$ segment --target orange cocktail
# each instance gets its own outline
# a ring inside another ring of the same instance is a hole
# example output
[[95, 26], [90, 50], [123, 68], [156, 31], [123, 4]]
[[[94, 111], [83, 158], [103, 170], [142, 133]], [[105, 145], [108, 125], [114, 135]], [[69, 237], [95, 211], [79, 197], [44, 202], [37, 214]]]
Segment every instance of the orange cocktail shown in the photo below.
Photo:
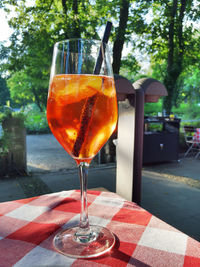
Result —
[[112, 67], [109, 52], [109, 48], [106, 43], [111, 23], [107, 23], [106, 29], [102, 41], [82, 39], [71, 39], [58, 42], [54, 45], [49, 91], [47, 105], [47, 118], [51, 131], [63, 147], [72, 157], [77, 163], [79, 172], [81, 205], [80, 206], [80, 221], [79, 225], [72, 225], [70, 219], [70, 224], [56, 234], [53, 241], [54, 248], [59, 252], [70, 257], [81, 258], [91, 258], [99, 256], [109, 251], [115, 245], [115, 237], [111, 231], [105, 227], [89, 223], [87, 204], [87, 186], [88, 170], [90, 162], [109, 138], [115, 129], [117, 121], [117, 102]]
[[53, 134], [68, 153], [75, 159], [78, 164], [82, 161], [89, 163], [109, 138], [115, 129], [117, 121], [117, 106], [114, 82], [113, 78], [111, 77], [101, 75], [69, 74], [61, 74], [59, 75], [55, 75], [51, 81], [47, 105], [47, 117], [49, 125]]

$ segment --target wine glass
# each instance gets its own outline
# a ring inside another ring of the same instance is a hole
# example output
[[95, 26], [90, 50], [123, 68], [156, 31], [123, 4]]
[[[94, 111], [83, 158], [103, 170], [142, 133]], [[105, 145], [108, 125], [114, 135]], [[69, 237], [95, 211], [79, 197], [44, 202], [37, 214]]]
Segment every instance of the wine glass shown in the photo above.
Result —
[[110, 250], [113, 246], [115, 242], [114, 235], [106, 228], [89, 224], [87, 206], [87, 184], [88, 168], [91, 161], [98, 152], [107, 141], [115, 129], [117, 121], [117, 105], [116, 94], [112, 69], [110, 61], [108, 45], [97, 40], [77, 39], [70, 39], [56, 43], [54, 49], [47, 105], [47, 118], [49, 126], [53, 134], [62, 146], [77, 163], [79, 171], [81, 190], [81, 202], [80, 225], [61, 231], [54, 237], [54, 246], [60, 253], [77, 258], [86, 258], [98, 256]]

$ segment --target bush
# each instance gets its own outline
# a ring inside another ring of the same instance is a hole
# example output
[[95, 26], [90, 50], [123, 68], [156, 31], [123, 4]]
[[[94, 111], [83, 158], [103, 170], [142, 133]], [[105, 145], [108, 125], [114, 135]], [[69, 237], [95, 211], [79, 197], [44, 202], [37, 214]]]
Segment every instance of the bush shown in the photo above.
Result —
[[200, 107], [198, 104], [182, 103], [181, 104], [178, 108], [173, 108], [174, 115], [175, 113], [177, 117], [181, 118], [181, 127], [180, 131], [182, 132], [183, 131], [182, 129], [184, 125], [193, 126], [197, 128], [200, 128]]
[[173, 113], [175, 114], [183, 120], [200, 120], [200, 108], [199, 104], [195, 103], [194, 104], [188, 103], [181, 103], [179, 107], [177, 108], [174, 107], [173, 109]]
[[144, 115], [147, 116], [158, 116], [158, 113], [162, 113], [162, 101], [161, 99], [156, 103], [145, 103], [144, 108]]
[[25, 126], [28, 134], [38, 134], [49, 133], [50, 131], [50, 129], [49, 129], [46, 117], [46, 111], [41, 112], [37, 105], [35, 104], [29, 104], [23, 109], [23, 113], [25, 118]]

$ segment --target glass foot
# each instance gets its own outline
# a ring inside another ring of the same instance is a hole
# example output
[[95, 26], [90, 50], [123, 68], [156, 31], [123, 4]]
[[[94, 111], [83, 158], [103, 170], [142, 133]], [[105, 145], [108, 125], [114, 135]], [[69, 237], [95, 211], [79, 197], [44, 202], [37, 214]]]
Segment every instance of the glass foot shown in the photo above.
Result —
[[90, 258], [99, 256], [107, 252], [114, 246], [115, 242], [115, 238], [113, 234], [106, 228], [98, 226], [91, 225], [90, 228], [90, 234], [88, 238], [83, 238], [76, 234], [78, 232], [79, 228], [78, 226], [64, 230], [60, 232], [54, 237], [54, 241], [53, 242], [55, 247], [57, 251], [67, 256], [75, 258]]

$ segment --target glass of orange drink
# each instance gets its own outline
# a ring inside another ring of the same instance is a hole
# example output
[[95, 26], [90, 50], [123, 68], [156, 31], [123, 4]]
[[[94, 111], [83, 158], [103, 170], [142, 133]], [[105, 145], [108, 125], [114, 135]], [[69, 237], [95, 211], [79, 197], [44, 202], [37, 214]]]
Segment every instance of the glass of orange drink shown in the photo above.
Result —
[[105, 227], [89, 224], [87, 205], [87, 180], [89, 164], [112, 134], [116, 127], [117, 121], [117, 106], [116, 93], [108, 45], [96, 40], [78, 39], [70, 39], [56, 43], [54, 48], [47, 105], [47, 118], [49, 126], [54, 136], [63, 147], [76, 162], [79, 170], [81, 193], [80, 224], [76, 226], [62, 230], [54, 237], [54, 247], [61, 253], [68, 256], [78, 258], [86, 258], [98, 256], [110, 250], [113, 246], [115, 242], [114, 235]]

